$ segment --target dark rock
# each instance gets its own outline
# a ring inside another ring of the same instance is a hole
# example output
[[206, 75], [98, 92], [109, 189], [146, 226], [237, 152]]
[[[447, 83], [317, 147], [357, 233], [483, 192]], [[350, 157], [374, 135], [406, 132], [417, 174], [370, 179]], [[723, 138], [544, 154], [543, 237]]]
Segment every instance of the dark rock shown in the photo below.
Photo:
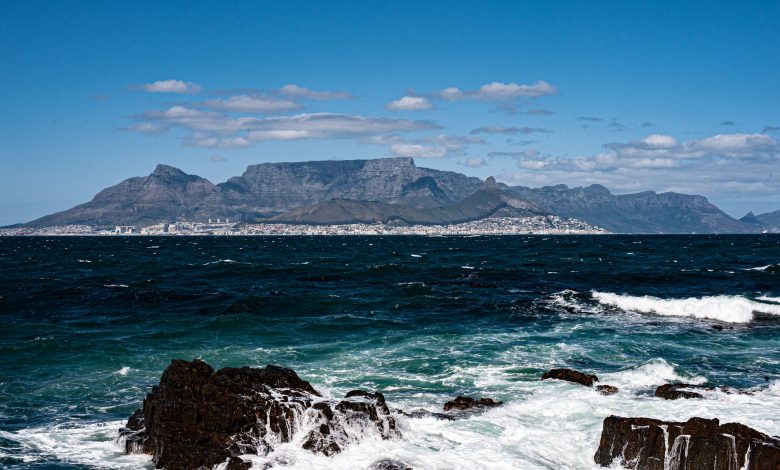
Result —
[[445, 403], [443, 409], [446, 412], [453, 410], [464, 410], [474, 408], [490, 408], [502, 405], [503, 402], [494, 400], [490, 398], [481, 398], [478, 400], [463, 396], [458, 396], [453, 400]]
[[370, 466], [367, 470], [414, 470], [404, 463], [400, 461], [388, 459], [383, 459], [376, 462]]
[[[174, 360], [163, 373], [160, 382], [145, 398], [143, 408], [132, 415], [119, 435], [126, 440], [126, 452], [150, 453], [157, 468], [208, 468], [227, 462], [227, 469], [244, 470], [250, 466], [238, 457], [244, 454], [267, 454], [276, 442], [291, 442], [294, 433], [309, 431], [302, 447], [331, 456], [356, 440], [353, 425], [365, 426], [385, 439], [399, 434], [382, 394], [355, 393], [340, 402], [324, 400], [311, 384], [297, 376], [293, 370], [271, 365], [264, 368], [225, 368], [215, 372], [208, 364], [199, 360], [192, 361]], [[304, 413], [313, 425], [311, 429], [299, 429]]]
[[665, 384], [658, 387], [655, 392], [655, 396], [663, 399], [672, 400], [681, 398], [690, 399], [703, 397], [702, 395], [696, 392], [688, 391], [683, 389], [697, 388], [695, 385], [681, 383], [677, 384]]
[[598, 382], [598, 377], [595, 375], [588, 375], [572, 369], [553, 369], [543, 374], [542, 380], [552, 379], [563, 380], [581, 384], [587, 386], [593, 386], [594, 382]]
[[458, 418], [452, 414], [432, 412], [424, 409], [418, 409], [407, 412], [400, 412], [408, 417], [415, 418], [425, 418], [432, 417], [438, 419], [447, 420], [452, 421]]
[[721, 331], [724, 329], [724, 326], [719, 324], [713, 324], [711, 327], [714, 329]]
[[718, 419], [692, 418], [685, 423], [664, 421], [647, 418], [627, 418], [611, 416], [604, 420], [599, 447], [594, 457], [595, 462], [603, 466], [610, 466], [617, 458], [623, 467], [638, 470], [693, 470], [697, 469], [732, 470], [745, 467], [746, 460], [748, 470], [770, 469], [777, 470], [780, 459], [780, 441], [739, 423], [728, 423], [720, 426]]
[[596, 390], [603, 395], [611, 395], [616, 394], [619, 390], [618, 388], [610, 385], [598, 385], [597, 387], [596, 385]]

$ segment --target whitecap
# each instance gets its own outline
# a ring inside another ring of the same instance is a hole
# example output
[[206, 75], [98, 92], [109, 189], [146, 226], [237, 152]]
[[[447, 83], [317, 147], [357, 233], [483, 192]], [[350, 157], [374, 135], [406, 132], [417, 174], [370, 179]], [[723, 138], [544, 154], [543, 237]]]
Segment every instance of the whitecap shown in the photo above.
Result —
[[649, 313], [665, 316], [690, 317], [704, 319], [711, 319], [731, 323], [747, 323], [752, 320], [754, 312], [776, 315], [780, 315], [780, 306], [753, 301], [741, 296], [731, 295], [725, 295], [672, 299], [664, 299], [652, 296], [634, 296], [592, 291], [592, 297], [601, 304], [616, 307], [622, 310]]
[[114, 372], [115, 374], [125, 376], [131, 371], [131, 368], [127, 366], [123, 366], [118, 370]]
[[409, 256], [416, 258], [421, 258], [422, 256], [418, 254], [412, 254]]

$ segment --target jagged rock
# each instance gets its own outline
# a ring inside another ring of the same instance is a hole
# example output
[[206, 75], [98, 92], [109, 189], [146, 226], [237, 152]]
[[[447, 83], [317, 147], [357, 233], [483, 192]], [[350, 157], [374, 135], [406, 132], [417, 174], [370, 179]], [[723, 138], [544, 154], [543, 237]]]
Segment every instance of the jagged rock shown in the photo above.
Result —
[[463, 410], [475, 408], [490, 408], [500, 406], [503, 402], [494, 400], [490, 398], [481, 398], [478, 400], [468, 397], [462, 396], [458, 396], [453, 400], [445, 403], [442, 409], [446, 412], [453, 410]]
[[665, 384], [658, 387], [655, 392], [655, 396], [661, 398], [669, 400], [673, 400], [681, 398], [689, 399], [702, 398], [703, 396], [696, 392], [688, 391], [683, 389], [697, 388], [695, 385], [680, 383], [678, 384]]
[[552, 379], [563, 380], [576, 383], [587, 386], [593, 386], [594, 382], [598, 382], [598, 377], [595, 375], [590, 375], [571, 369], [553, 369], [543, 374], [542, 380]]
[[738, 423], [719, 424], [717, 419], [692, 418], [685, 423], [664, 421], [647, 418], [630, 418], [610, 416], [604, 420], [599, 447], [594, 457], [595, 462], [602, 466], [610, 466], [618, 458], [621, 466], [636, 470], [694, 470], [698, 469], [731, 470], [744, 468], [748, 470], [777, 470], [780, 459], [780, 440]]
[[[226, 463], [229, 470], [242, 470], [250, 467], [238, 457], [244, 454], [266, 455], [278, 443], [290, 442], [296, 432], [308, 432], [303, 444], [304, 448], [329, 455], [340, 451], [368, 430], [386, 438], [400, 435], [381, 393], [352, 392], [342, 401], [323, 399], [310, 383], [298, 377], [293, 370], [271, 365], [262, 368], [225, 368], [215, 372], [208, 364], [199, 360], [190, 361], [174, 360], [163, 373], [160, 382], [145, 398], [143, 408], [132, 415], [119, 435], [126, 439], [126, 452], [150, 453], [157, 468], [179, 468], [186, 469], [207, 468]], [[302, 429], [303, 422], [312, 424], [310, 428]]]
[[438, 419], [447, 420], [452, 421], [458, 418], [452, 414], [432, 412], [424, 409], [418, 409], [407, 412], [399, 411], [403, 414], [408, 417], [415, 418], [425, 418], [432, 417]]
[[400, 461], [389, 459], [383, 459], [376, 462], [370, 466], [367, 470], [414, 470], [404, 463]]
[[616, 394], [619, 390], [618, 388], [610, 385], [599, 385], [595, 387], [597, 388], [596, 389], [600, 394], [605, 395], [611, 395]]
[[703, 398], [702, 394], [691, 390], [706, 391], [713, 391], [717, 390], [724, 393], [731, 394], [739, 394], [752, 395], [752, 392], [728, 387], [714, 387], [681, 383], [665, 384], [657, 387], [654, 396], [670, 400], [681, 398], [689, 399], [698, 398]]

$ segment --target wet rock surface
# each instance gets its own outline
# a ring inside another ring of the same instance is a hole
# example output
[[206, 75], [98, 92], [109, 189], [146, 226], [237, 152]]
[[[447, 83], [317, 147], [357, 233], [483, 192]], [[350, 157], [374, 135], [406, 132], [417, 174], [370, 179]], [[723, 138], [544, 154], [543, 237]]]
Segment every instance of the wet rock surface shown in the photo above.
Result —
[[729, 394], [741, 394], [752, 395], [752, 391], [743, 390], [727, 387], [714, 387], [681, 383], [665, 384], [658, 387], [655, 392], [656, 397], [672, 400], [681, 398], [688, 399], [694, 399], [703, 398], [702, 391], [718, 391]]
[[446, 412], [453, 410], [465, 410], [477, 408], [481, 409], [490, 408], [502, 405], [503, 402], [494, 400], [490, 398], [482, 398], [478, 399], [462, 396], [458, 396], [454, 400], [446, 402], [442, 408]]
[[636, 470], [693, 470], [697, 469], [730, 470], [742, 469], [751, 470], [780, 469], [780, 440], [738, 423], [720, 424], [717, 419], [692, 418], [686, 422], [670, 422], [647, 418], [630, 418], [611, 416], [604, 420], [599, 447], [594, 457], [595, 462], [602, 466], [610, 466], [617, 460], [623, 467]]
[[134, 413], [120, 432], [127, 452], [151, 454], [157, 468], [182, 469], [210, 468], [227, 462], [227, 470], [249, 469], [250, 464], [238, 458], [244, 454], [265, 455], [280, 443], [291, 442], [297, 432], [306, 432], [302, 447], [331, 456], [358, 439], [357, 434], [373, 433], [385, 439], [401, 435], [381, 393], [352, 391], [342, 401], [322, 399], [310, 383], [299, 378], [293, 370], [271, 365], [264, 368], [226, 368], [215, 371], [203, 361], [174, 360], [164, 372], [158, 385], [145, 397], [143, 409]]
[[403, 462], [397, 460], [387, 459], [383, 459], [376, 462], [369, 467], [368, 470], [413, 470], [412, 468]]
[[619, 390], [617, 387], [609, 385], [603, 384], [605, 385], [599, 385], [595, 387], [598, 392], [603, 395], [612, 395], [616, 394]]
[[588, 374], [568, 368], [562, 368], [560, 369], [553, 369], [543, 374], [542, 380], [554, 379], [567, 381], [580, 384], [586, 386], [591, 387], [594, 383], [598, 381], [598, 377], [596, 375]]

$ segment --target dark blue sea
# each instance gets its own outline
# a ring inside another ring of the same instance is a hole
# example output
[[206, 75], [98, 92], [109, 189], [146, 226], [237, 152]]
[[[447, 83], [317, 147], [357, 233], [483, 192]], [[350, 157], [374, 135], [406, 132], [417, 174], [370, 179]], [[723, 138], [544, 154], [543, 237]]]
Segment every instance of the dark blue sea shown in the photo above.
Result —
[[[505, 405], [469, 419], [400, 418], [403, 437], [384, 441], [369, 438], [333, 457], [315, 455], [294, 445], [282, 445], [262, 462], [276, 462], [276, 468], [317, 469], [366, 469], [378, 456], [399, 459], [416, 469], [591, 469], [603, 418], [611, 414], [680, 420], [698, 416], [738, 421], [769, 434], [780, 435], [780, 236], [598, 236], [428, 237], [0, 237], [0, 468], [153, 468], [147, 455], [123, 455], [117, 432], [173, 358], [201, 358], [215, 367], [276, 364], [292, 368], [326, 395], [339, 396], [354, 388], [382, 390], [391, 407], [436, 410], [456, 395], [485, 396], [503, 400]], [[753, 394], [706, 393], [704, 399], [666, 401], [652, 396], [656, 386], [672, 381], [750, 389]], [[539, 380], [544, 370], [566, 366], [598, 375], [601, 382], [619, 387], [617, 395], [607, 396], [573, 383]]]

